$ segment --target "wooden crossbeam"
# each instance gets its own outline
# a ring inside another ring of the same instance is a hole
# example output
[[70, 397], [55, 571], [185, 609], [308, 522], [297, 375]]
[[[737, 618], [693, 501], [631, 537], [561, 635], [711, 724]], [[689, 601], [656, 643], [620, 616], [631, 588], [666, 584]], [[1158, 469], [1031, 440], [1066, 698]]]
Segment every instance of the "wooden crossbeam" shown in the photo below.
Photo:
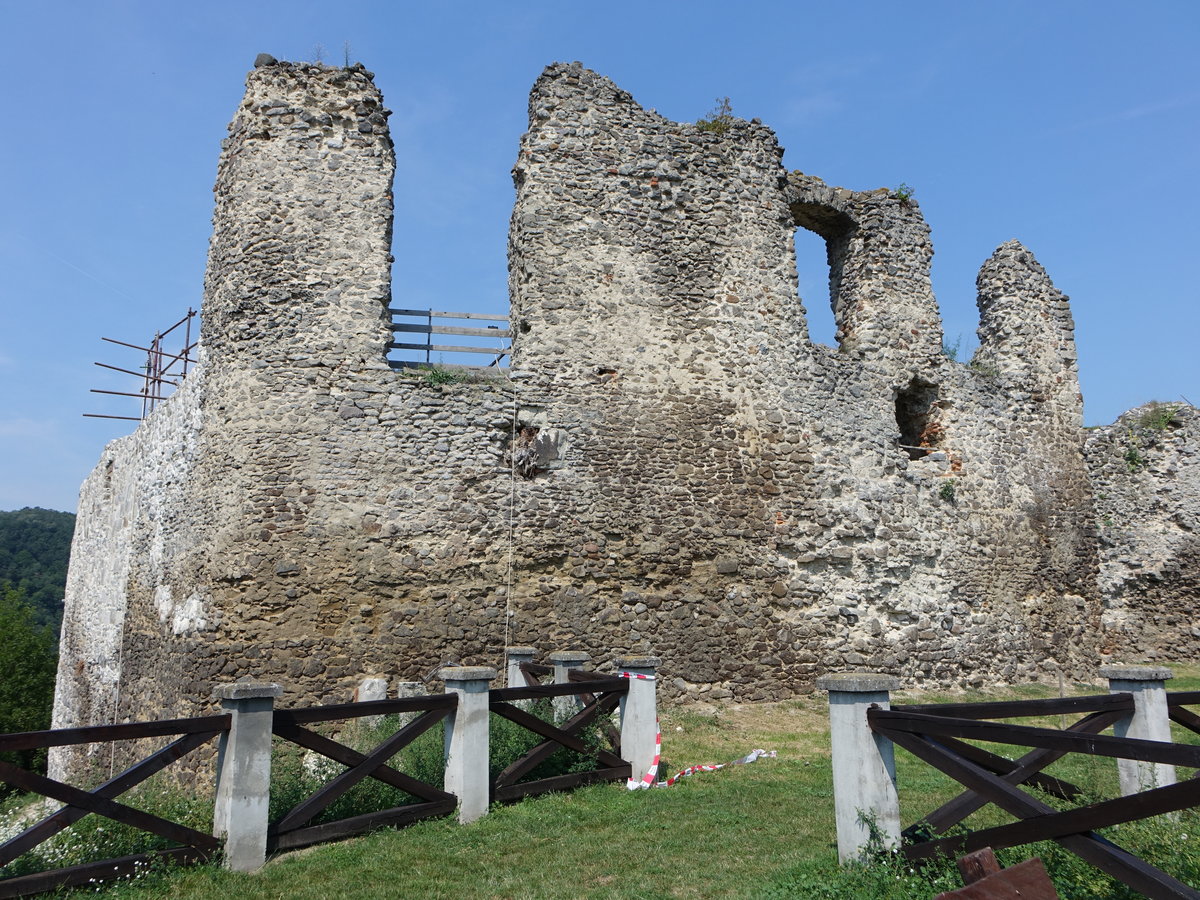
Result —
[[424, 310], [389, 308], [388, 313], [393, 316], [405, 316], [441, 318], [488, 320], [489, 321], [508, 321], [509, 316], [497, 314], [486, 314], [470, 312], [456, 312], [432, 310]]
[[453, 694], [435, 694], [425, 696], [336, 704], [295, 709], [280, 709], [275, 711], [274, 721], [296, 724], [310, 724], [336, 720], [410, 712], [421, 712], [440, 709], [447, 710], [455, 708], [457, 704], [457, 696]]
[[507, 355], [507, 350], [495, 347], [477, 347], [450, 345], [405, 343], [397, 342], [389, 342], [388, 349], [406, 349], [436, 352], [442, 353], [446, 352], [473, 353], [491, 355]]
[[[1007, 812], [1022, 819], [1056, 815], [1054, 809], [926, 736], [903, 730], [874, 728], [898, 745], [983, 796]], [[1052, 838], [1090, 864], [1106, 872], [1130, 887], [1143, 893], [1151, 900], [1198, 900], [1200, 894], [1163, 872], [1092, 832], [1087, 832]], [[902, 850], [907, 855], [920, 853], [918, 844]]]
[[918, 713], [960, 718], [985, 719], [1001, 719], [1118, 710], [1133, 711], [1132, 695], [1128, 693], [1089, 696], [1011, 701], [912, 705], [906, 704], [891, 707], [896, 712]]
[[317, 815], [362, 780], [371, 775], [398, 751], [442, 720], [449, 710], [437, 709], [428, 711], [397, 732], [359, 762], [334, 778], [315, 794], [296, 806], [278, 822], [275, 829], [277, 833], [282, 833], [304, 824]]
[[450, 799], [409, 805], [347, 818], [324, 824], [299, 828], [275, 835], [271, 845], [276, 850], [296, 849], [318, 843], [340, 839], [383, 827], [398, 827], [419, 821], [452, 813], [457, 805], [457, 799], [451, 794]]
[[[585, 682], [557, 684], [535, 684], [524, 687], [517, 687], [496, 689], [489, 692], [492, 701], [508, 702], [514, 700], [573, 695], [588, 691], [595, 694], [606, 693], [627, 693], [629, 680], [617, 677], [595, 677]], [[583, 689], [580, 685], [587, 685]]]
[[[954, 741], [955, 749], [972, 761], [1001, 775], [1011, 784], [1035, 783], [1044, 789], [1050, 786], [1035, 781], [1042, 769], [1062, 757], [1066, 751], [1039, 749], [1026, 754], [1014, 762], [991, 754], [984, 750]], [[973, 791], [967, 791], [930, 813], [922, 820], [906, 829], [906, 834], [912, 835], [925, 831], [938, 834], [957, 824], [988, 802]], [[1126, 714], [1117, 710], [1092, 714], [1074, 723], [1068, 730], [1078, 733], [1093, 734], [1104, 730]], [[1069, 791], [1060, 791], [1059, 796], [1067, 795]], [[1079, 789], [1069, 785], [1077, 795]], [[948, 743], [954, 739], [943, 739]]]
[[392, 332], [401, 333], [409, 333], [474, 336], [496, 338], [508, 338], [512, 336], [511, 329], [494, 327], [476, 328], [461, 326], [447, 326], [424, 324], [398, 323], [390, 326]]
[[[366, 755], [331, 739], [304, 728], [286, 723], [276, 723], [273, 730], [276, 735], [297, 745], [322, 755], [348, 767], [356, 766], [366, 760]], [[420, 781], [387, 765], [380, 765], [370, 776], [425, 801], [432, 802], [453, 798], [451, 794]]]
[[1180, 706], [1172, 705], [1168, 707], [1168, 714], [1170, 719], [1195, 733], [1200, 734], [1200, 716]]
[[1051, 814], [1025, 818], [1017, 822], [913, 845], [910, 858], [929, 858], [974, 850], [985, 846], [1006, 847], [1080, 834], [1190, 807], [1200, 803], [1200, 782], [1190, 780], [1172, 785]]
[[868, 712], [868, 719], [875, 731], [886, 729], [889, 733], [897, 731], [935, 736], [955, 737], [1007, 744], [1013, 744], [1116, 758], [1200, 768], [1200, 747], [1188, 746], [1156, 741], [1077, 733], [1054, 729], [875, 709]]
[[211, 852], [219, 847], [217, 839], [201, 832], [95, 794], [22, 769], [9, 763], [0, 761], [0, 779], [21, 789], [39, 794], [157, 835], [171, 841]]
[[0, 751], [11, 751], [35, 749], [151, 737], [169, 736], [194, 733], [227, 731], [231, 724], [231, 715], [225, 714], [214, 716], [112, 725], [93, 726], [0, 735]]
[[500, 701], [493, 701], [490, 705], [491, 711], [547, 739], [508, 766], [496, 777], [495, 788], [505, 787], [514, 783], [550, 756], [562, 746], [583, 754], [595, 752], [598, 761], [609, 768], [625, 765], [625, 761], [610, 751], [589, 747], [576, 734], [603, 713], [612, 711], [620, 700], [617, 694], [608, 694], [573, 716], [560, 728], [516, 707]]
[[496, 787], [493, 792], [492, 800], [498, 802], [512, 802], [528, 796], [554, 791], [561, 791], [586, 784], [631, 778], [631, 767], [628, 762], [620, 766], [550, 777], [532, 782]]
[[137, 874], [148, 862], [164, 860], [181, 865], [207, 861], [214, 853], [188, 846], [133, 855], [0, 880], [0, 898], [14, 898], [48, 891], [63, 887], [80, 886]]
[[[96, 788], [91, 794], [107, 799], [111, 799], [124, 793], [163, 769], [192, 750], [206, 743], [221, 732], [201, 732], [195, 734], [185, 735]], [[67, 806], [42, 819], [0, 846], [0, 866], [6, 865], [21, 855], [90, 814], [89, 810], [71, 806]]]

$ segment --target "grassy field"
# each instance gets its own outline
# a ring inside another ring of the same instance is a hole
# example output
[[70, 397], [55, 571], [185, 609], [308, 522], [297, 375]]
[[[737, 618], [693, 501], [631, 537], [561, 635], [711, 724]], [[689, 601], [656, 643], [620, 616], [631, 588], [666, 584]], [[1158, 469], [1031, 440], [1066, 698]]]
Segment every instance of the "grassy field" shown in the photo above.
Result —
[[[440, 820], [278, 856], [254, 876], [236, 875], [211, 866], [155, 874], [103, 891], [113, 897], [236, 898], [372, 898], [376, 897], [619, 898], [701, 897], [926, 898], [962, 885], [950, 865], [915, 874], [893, 859], [869, 869], [842, 869], [837, 866], [825, 695], [776, 703], [668, 709], [663, 712], [664, 754], [671, 772], [688, 764], [729, 761], [759, 747], [778, 751], [778, 758], [693, 776], [670, 788], [628, 793], [622, 785], [600, 785], [495, 808], [482, 820], [464, 827]], [[1200, 852], [1191, 853], [1188, 834], [1200, 830], [1200, 819], [1187, 812], [1176, 819], [1114, 829], [1109, 837], [1193, 884], [1200, 884]], [[1065, 899], [1136, 897], [1051, 845], [1011, 851], [1006, 863], [1037, 853], [1047, 858]], [[951, 782], [899, 749], [897, 756], [903, 822], [907, 824], [955, 794]], [[1115, 763], [1097, 759], [1066, 759], [1049, 770], [1110, 797], [1115, 793]], [[1003, 694], [969, 695], [968, 700], [1058, 695], [1057, 687], [1027, 686]], [[1200, 670], [1181, 671], [1171, 688], [1200, 689]], [[964, 695], [898, 695], [894, 702], [960, 700]], [[970, 820], [971, 825], [1008, 821], [1001, 813], [983, 810]], [[1067, 685], [1067, 693], [1103, 693], [1100, 685]]]

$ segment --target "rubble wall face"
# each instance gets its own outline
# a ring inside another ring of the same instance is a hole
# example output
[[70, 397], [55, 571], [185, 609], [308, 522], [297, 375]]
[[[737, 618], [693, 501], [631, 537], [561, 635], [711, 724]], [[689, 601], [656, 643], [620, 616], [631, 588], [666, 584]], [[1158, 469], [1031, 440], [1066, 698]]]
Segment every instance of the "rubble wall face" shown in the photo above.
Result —
[[1105, 652], [1158, 663], [1196, 658], [1200, 651], [1200, 507], [1200, 412], [1185, 402], [1152, 403], [1123, 414], [1114, 424], [1088, 431], [1087, 458], [1095, 492], [1100, 561], [1099, 582], [1104, 605]]
[[[668, 693], [753, 699], [804, 692], [823, 671], [868, 666], [926, 683], [980, 683], [1090, 670], [1099, 640], [1094, 522], [1081, 448], [1080, 405], [1068, 305], [1025, 248], [1004, 245], [980, 273], [982, 363], [972, 366], [947, 360], [927, 271], [932, 247], [918, 205], [885, 192], [852, 193], [782, 168], [782, 150], [764, 125], [737, 121], [717, 133], [663, 119], [579, 64], [549, 66], [530, 94], [530, 131], [520, 141], [510, 245], [513, 376], [488, 383], [433, 385], [391, 370], [386, 360], [392, 157], [382, 100], [364, 70], [281, 63], [254, 70], [221, 157], [203, 317], [203, 377], [107, 454], [130, 473], [117, 501], [100, 494], [105, 461], [88, 482], [79, 531], [92, 557], [113, 550], [101, 605], [119, 627], [86, 610], [87, 563], [73, 562], [60, 687], [60, 725], [70, 718], [186, 714], [205, 707], [212, 684], [242, 676], [282, 682], [289, 704], [347, 699], [362, 676], [418, 677], [440, 662], [497, 663], [504, 644], [588, 650], [601, 664], [615, 651], [662, 655]], [[797, 290], [792, 240], [797, 226], [821, 232], [829, 244], [841, 346], [811, 344]], [[187, 471], [178, 488], [164, 461], [186, 445]], [[88, 653], [120, 674], [93, 678]], [[157, 558], [139, 548], [161, 532]], [[116, 517], [112, 502], [132, 503], [129, 517]], [[123, 685], [113, 708], [109, 682]]]

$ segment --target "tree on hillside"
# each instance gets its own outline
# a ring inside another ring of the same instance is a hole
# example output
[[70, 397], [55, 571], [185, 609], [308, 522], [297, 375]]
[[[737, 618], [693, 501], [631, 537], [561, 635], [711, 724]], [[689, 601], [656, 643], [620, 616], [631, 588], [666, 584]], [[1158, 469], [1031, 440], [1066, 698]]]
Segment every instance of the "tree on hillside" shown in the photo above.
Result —
[[[0, 733], [44, 730], [50, 726], [57, 661], [57, 644], [52, 628], [38, 624], [35, 611], [24, 599], [19, 591], [7, 585], [0, 585]], [[46, 751], [0, 751], [0, 759], [27, 768], [44, 771]]]
[[0, 582], [7, 582], [20, 590], [26, 600], [35, 610], [39, 623], [59, 628], [71, 543], [75, 522], [74, 514], [38, 508], [26, 508], [21, 510], [0, 512]]

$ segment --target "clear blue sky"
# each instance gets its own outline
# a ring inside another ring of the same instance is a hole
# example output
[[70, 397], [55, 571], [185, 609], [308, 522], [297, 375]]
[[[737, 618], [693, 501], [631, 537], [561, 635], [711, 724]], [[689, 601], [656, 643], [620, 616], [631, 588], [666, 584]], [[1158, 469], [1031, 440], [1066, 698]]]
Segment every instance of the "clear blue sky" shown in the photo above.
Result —
[[[0, 510], [32, 505], [74, 510], [79, 485], [107, 443], [134, 424], [81, 417], [84, 412], [131, 413], [134, 401], [88, 393], [90, 388], [132, 389], [129, 378], [94, 367], [96, 359], [135, 368], [140, 360], [100, 341], [101, 335], [140, 343], [200, 302], [218, 149], [256, 53], [311, 60], [320, 44], [327, 62], [341, 64], [344, 44], [374, 72], [390, 109], [397, 156], [394, 295], [397, 305], [506, 312], [505, 240], [513, 193], [510, 177], [532, 82], [551, 60], [581, 60], [669, 118], [695, 121], [727, 94], [740, 117], [759, 117], [779, 134], [787, 165], [855, 190], [911, 184], [934, 233], [934, 282], [948, 335], [966, 359], [975, 345], [974, 277], [999, 243], [1016, 237], [1032, 250], [1073, 303], [1088, 424], [1108, 423], [1123, 410], [1153, 398], [1199, 400], [1197, 245], [1200, 241], [1200, 2], [930, 2], [780, 3], [378, 2], [37, 2], [0, 0], [6, 43], [7, 122], [0, 158]], [[801, 285], [816, 339], [832, 340], [820, 239], [798, 235]]]

